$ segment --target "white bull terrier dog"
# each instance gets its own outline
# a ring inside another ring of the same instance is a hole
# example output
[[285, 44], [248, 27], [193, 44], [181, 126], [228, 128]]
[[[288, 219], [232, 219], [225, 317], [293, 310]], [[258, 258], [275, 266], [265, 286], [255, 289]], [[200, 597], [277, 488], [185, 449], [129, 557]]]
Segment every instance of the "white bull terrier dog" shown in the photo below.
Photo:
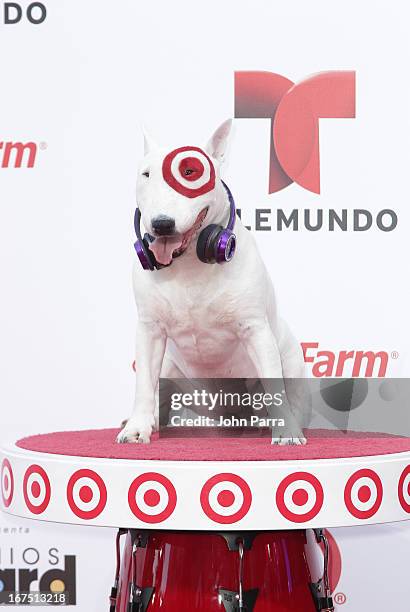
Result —
[[[304, 362], [301, 348], [282, 319], [278, 317], [273, 285], [259, 253], [252, 233], [245, 228], [236, 214], [232, 195], [220, 177], [220, 165], [224, 157], [231, 124], [229, 119], [218, 128], [204, 149], [190, 146], [169, 151], [159, 147], [145, 134], [145, 156], [138, 172], [136, 224], [138, 241], [135, 246], [139, 259], [134, 267], [133, 282], [138, 314], [136, 345], [136, 387], [134, 411], [117, 438], [118, 442], [149, 442], [152, 433], [158, 426], [158, 378], [300, 378], [304, 376]], [[306, 444], [301, 427], [303, 415], [289, 412], [290, 427], [285, 435], [273, 434], [273, 444]], [[142, 239], [139, 228], [140, 218], [148, 233]]]

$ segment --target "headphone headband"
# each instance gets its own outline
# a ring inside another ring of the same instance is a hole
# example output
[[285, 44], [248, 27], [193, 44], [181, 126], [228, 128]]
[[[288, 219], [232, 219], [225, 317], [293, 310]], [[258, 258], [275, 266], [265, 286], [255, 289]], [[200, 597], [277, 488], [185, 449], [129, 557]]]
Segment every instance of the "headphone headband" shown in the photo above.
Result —
[[134, 217], [134, 225], [135, 233], [138, 239], [138, 240], [142, 242], [142, 238], [140, 226], [141, 218], [141, 213], [139, 207], [137, 206], [135, 210]]
[[232, 194], [229, 188], [226, 183], [222, 180], [221, 181], [227, 193], [230, 206], [230, 214], [228, 224], [226, 228], [228, 230], [233, 231], [235, 225], [236, 215], [236, 208], [234, 199]]

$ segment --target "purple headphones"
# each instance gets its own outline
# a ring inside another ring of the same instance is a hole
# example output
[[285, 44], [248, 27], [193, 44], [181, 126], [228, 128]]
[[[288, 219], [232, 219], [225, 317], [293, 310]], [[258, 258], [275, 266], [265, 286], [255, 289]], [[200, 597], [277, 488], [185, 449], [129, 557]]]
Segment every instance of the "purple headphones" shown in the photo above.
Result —
[[[212, 264], [216, 263], [220, 264], [228, 262], [233, 258], [236, 247], [236, 237], [234, 231], [236, 215], [236, 209], [234, 200], [231, 191], [225, 183], [221, 181], [227, 193], [230, 206], [230, 214], [228, 224], [226, 228], [216, 224], [212, 224], [204, 228], [200, 233], [197, 242], [197, 246], [196, 250], [198, 258], [205, 263]], [[141, 214], [138, 206], [135, 211], [134, 220], [134, 226], [137, 239], [134, 245], [136, 252], [142, 266], [146, 270], [152, 271], [165, 267], [169, 267], [158, 263], [148, 245], [156, 238], [147, 233], [142, 237], [140, 228]]]

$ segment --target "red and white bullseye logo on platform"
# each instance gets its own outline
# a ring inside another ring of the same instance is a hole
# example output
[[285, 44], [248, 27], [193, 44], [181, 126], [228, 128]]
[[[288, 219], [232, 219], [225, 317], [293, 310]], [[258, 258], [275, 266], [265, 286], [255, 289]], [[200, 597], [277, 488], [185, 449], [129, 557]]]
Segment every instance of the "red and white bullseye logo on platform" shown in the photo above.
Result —
[[379, 510], [383, 497], [383, 488], [382, 483], [379, 477], [373, 470], [367, 469], [363, 469], [354, 473], [349, 479], [345, 487], [344, 496], [345, 504], [349, 512], [355, 517], [359, 519], [369, 519]]
[[14, 493], [14, 477], [11, 465], [8, 459], [4, 459], [2, 464], [1, 477], [1, 489], [3, 502], [5, 507], [8, 508], [12, 501]]
[[51, 488], [48, 476], [44, 469], [38, 465], [31, 465], [26, 471], [23, 482], [23, 494], [26, 505], [30, 512], [37, 515], [42, 513], [45, 511], [49, 504], [51, 496]]
[[298, 472], [288, 476], [281, 481], [276, 493], [276, 505], [282, 515], [291, 522], [300, 523], [311, 520], [318, 515], [323, 505], [324, 495], [322, 485], [316, 477], [306, 472]]
[[176, 491], [170, 480], [159, 473], [151, 472], [138, 476], [132, 483], [129, 489], [128, 498], [129, 506], [134, 515], [139, 519], [147, 523], [159, 523], [169, 518], [175, 510], [177, 499]]
[[85, 520], [96, 519], [103, 511], [107, 502], [107, 490], [103, 479], [94, 471], [87, 469], [82, 469], [75, 472], [71, 477], [67, 486], [67, 500], [71, 510], [77, 516]]
[[398, 495], [400, 503], [403, 509], [408, 513], [410, 513], [410, 466], [407, 466], [400, 476], [398, 488]]
[[235, 474], [223, 473], [212, 477], [206, 482], [201, 491], [200, 498], [200, 502], [203, 510], [208, 517], [217, 523], [226, 524], [234, 523], [244, 518], [249, 511], [252, 501], [252, 495], [249, 487], [245, 480]]
[[215, 185], [215, 170], [212, 161], [204, 151], [197, 147], [186, 146], [171, 151], [164, 159], [162, 169], [163, 177], [169, 186], [179, 193], [187, 197], [192, 198], [202, 195], [214, 189]]

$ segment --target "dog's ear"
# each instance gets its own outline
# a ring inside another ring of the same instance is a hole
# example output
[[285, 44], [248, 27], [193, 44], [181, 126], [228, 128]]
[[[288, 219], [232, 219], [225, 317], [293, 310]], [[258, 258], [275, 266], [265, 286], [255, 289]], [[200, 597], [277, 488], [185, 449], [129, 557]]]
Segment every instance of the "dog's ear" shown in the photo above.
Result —
[[214, 133], [211, 138], [208, 142], [205, 149], [208, 154], [215, 159], [220, 162], [223, 160], [226, 151], [227, 145], [228, 140], [232, 125], [232, 119], [228, 119], [221, 124]]
[[159, 148], [157, 144], [153, 139], [151, 136], [144, 127], [142, 128], [144, 139], [144, 155], [146, 155], [154, 150]]

